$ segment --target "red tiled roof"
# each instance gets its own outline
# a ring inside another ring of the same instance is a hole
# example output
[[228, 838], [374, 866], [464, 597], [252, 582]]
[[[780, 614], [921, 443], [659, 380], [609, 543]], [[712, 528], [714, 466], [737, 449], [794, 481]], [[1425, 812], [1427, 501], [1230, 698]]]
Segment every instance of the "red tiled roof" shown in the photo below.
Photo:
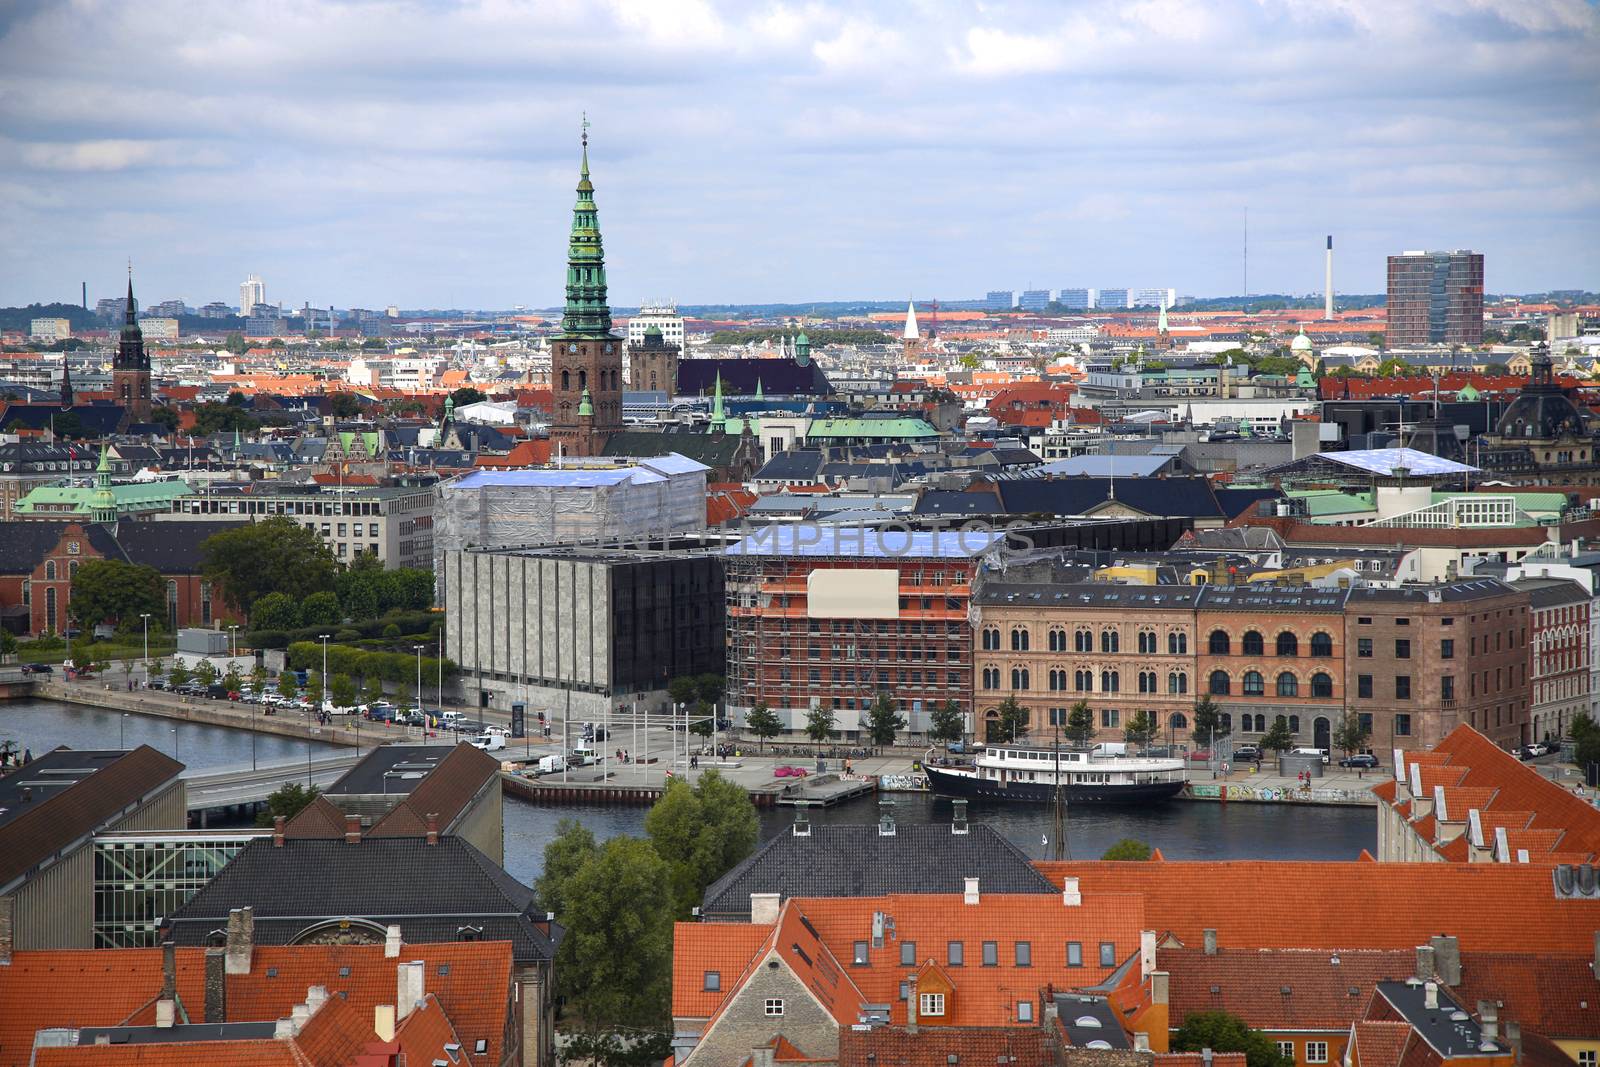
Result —
[[[1519, 951], [1586, 956], [1593, 948], [1570, 931], [1600, 929], [1600, 899], [1556, 899], [1550, 868], [1519, 864], [1304, 862], [1242, 860], [1210, 862], [1123, 863], [1099, 861], [1036, 861], [1035, 866], [1053, 881], [1075, 874], [1083, 893], [1142, 893], [1147, 927], [1172, 932], [1187, 945], [1201, 944], [1204, 928], [1216, 928], [1220, 945], [1231, 948], [1413, 948], [1439, 932], [1457, 936], [1463, 951]], [[1272, 909], [1239, 908], [1242, 899], [1295, 900], [1295, 908]], [[1362, 917], [1354, 926], [1349, 916]]]
[[1046, 1031], [1039, 1027], [994, 1026], [986, 1027], [959, 1027], [925, 1026], [913, 1034], [896, 1025], [857, 1032], [848, 1028], [840, 1032], [837, 1067], [945, 1067], [949, 1063], [992, 1064], [1006, 1062], [1025, 1064], [1053, 1063]]
[[201, 1046], [192, 1041], [142, 1044], [96, 1045], [40, 1049], [34, 1061], [35, 1067], [86, 1067], [135, 1065], [139, 1067], [244, 1067], [307, 1067], [307, 1061], [296, 1056], [295, 1046], [290, 1041], [268, 1038], [236, 1041], [208, 1042]]
[[1170, 1007], [1172, 1026], [1180, 1026], [1188, 1014], [1223, 1010], [1240, 1017], [1255, 1029], [1344, 1029], [1362, 1015], [1377, 981], [1406, 979], [1415, 971], [1415, 950], [1283, 949], [1268, 950], [1219, 948], [1215, 955], [1206, 955], [1200, 948], [1158, 949], [1157, 967], [1170, 973]]
[[1354, 1067], [1397, 1067], [1401, 1055], [1407, 1046], [1413, 1030], [1408, 1023], [1393, 1021], [1359, 1021], [1353, 1027]]
[[447, 1059], [445, 1044], [462, 1044], [452, 1023], [435, 995], [429, 993], [419, 1007], [415, 1008], [397, 1027], [395, 1037], [405, 1058], [403, 1062], [417, 1065], [430, 1064]]
[[[774, 928], [772, 924], [753, 924], [681, 922], [675, 925], [672, 988], [672, 1014], [678, 1017], [698, 1018], [711, 1016], [764, 943], [768, 941]], [[704, 989], [704, 977], [707, 972], [718, 972], [721, 989], [712, 992]]]

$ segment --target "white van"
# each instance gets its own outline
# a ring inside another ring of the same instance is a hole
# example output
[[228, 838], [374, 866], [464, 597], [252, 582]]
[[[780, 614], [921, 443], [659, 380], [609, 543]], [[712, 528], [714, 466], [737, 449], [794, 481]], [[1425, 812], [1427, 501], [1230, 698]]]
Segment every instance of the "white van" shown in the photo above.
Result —
[[1311, 747], [1304, 748], [1293, 748], [1288, 754], [1296, 756], [1315, 756], [1319, 757], [1321, 763], [1326, 764], [1330, 762], [1329, 754], [1327, 750]]
[[565, 767], [565, 759], [560, 755], [550, 755], [539, 758], [536, 771], [540, 774], [548, 774], [562, 771]]
[[506, 749], [506, 738], [504, 733], [486, 732], [471, 737], [468, 741], [473, 747], [490, 752]]
[[458, 730], [465, 726], [468, 721], [465, 714], [459, 711], [444, 711], [438, 718], [439, 728], [450, 730]]

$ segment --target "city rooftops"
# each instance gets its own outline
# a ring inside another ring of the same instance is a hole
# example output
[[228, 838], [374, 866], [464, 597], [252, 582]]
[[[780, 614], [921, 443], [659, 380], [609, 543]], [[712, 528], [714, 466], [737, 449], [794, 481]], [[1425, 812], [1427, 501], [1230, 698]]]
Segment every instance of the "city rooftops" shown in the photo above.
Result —
[[403, 745], [387, 744], [376, 747], [325, 790], [326, 795], [357, 794], [408, 794], [455, 749], [456, 745]]
[[591, 460], [565, 460], [566, 466], [504, 471], [472, 471], [447, 484], [452, 491], [504, 487], [565, 488], [598, 488], [626, 483], [643, 484], [664, 481], [675, 475], [709, 472], [711, 468], [675, 452], [664, 455], [638, 459], [620, 457], [599, 463]]
[[974, 558], [989, 552], [1004, 541], [1004, 532], [983, 530], [919, 531], [852, 526], [783, 525], [769, 527], [747, 536], [727, 549], [728, 555], [751, 556], [794, 556], [860, 558]]
[[1362, 586], [1350, 590], [1351, 602], [1361, 601], [1369, 603], [1395, 602], [1404, 603], [1457, 602], [1488, 598], [1515, 593], [1517, 589], [1499, 580], [1490, 578], [1478, 578], [1428, 585], [1391, 588]]
[[975, 597], [978, 603], [985, 606], [1032, 605], [1061, 607], [1070, 606], [1163, 609], [1183, 609], [1197, 607], [1207, 586], [1169, 585], [1153, 586], [1103, 583], [1035, 584], [1017, 584], [988, 582]]
[[[1443, 1058], [1468, 1057], [1509, 1053], [1510, 1049], [1488, 1038], [1477, 1020], [1453, 999], [1448, 989], [1437, 983], [1412, 979], [1405, 981], [1386, 981], [1377, 983], [1376, 993], [1390, 1004], [1394, 1009], [1433, 1050]], [[1434, 1005], [1429, 1006], [1430, 991]]]

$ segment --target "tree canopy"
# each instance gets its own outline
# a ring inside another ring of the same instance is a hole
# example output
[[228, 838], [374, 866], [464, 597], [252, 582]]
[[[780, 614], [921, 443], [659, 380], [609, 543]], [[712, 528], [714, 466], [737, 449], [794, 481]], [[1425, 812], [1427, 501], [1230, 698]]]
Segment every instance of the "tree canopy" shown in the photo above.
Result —
[[453, 391], [450, 396], [454, 406], [458, 408], [465, 405], [484, 402], [487, 398], [485, 394], [475, 388], [468, 386], [463, 386]]
[[68, 607], [69, 615], [82, 626], [91, 627], [102, 622], [114, 621], [120, 630], [130, 632], [142, 629], [141, 614], [149, 614], [157, 629], [165, 619], [164, 583], [156, 568], [113, 559], [91, 559], [80, 564], [71, 584], [71, 597]]
[[907, 720], [897, 712], [893, 699], [886, 692], [880, 692], [874, 702], [869, 712], [868, 723], [868, 733], [874, 746], [888, 746], [893, 744], [898, 731], [906, 728]]
[[562, 889], [562, 909], [557, 913], [567, 930], [557, 955], [556, 974], [571, 1007], [587, 1022], [618, 1026], [653, 1027], [666, 1022], [671, 974], [672, 908], [667, 864], [646, 841], [620, 836], [603, 844], [566, 879]]
[[758, 702], [746, 716], [746, 729], [757, 737], [760, 744], [776, 736], [782, 731], [782, 723], [777, 714], [764, 703]]
[[229, 600], [236, 605], [251, 605], [269, 593], [280, 592], [298, 601], [334, 586], [337, 566], [329, 549], [316, 533], [283, 516], [274, 516], [211, 536], [202, 545], [204, 575], [222, 588]]
[[831, 709], [818, 704], [807, 711], [805, 731], [808, 737], [814, 742], [819, 744], [827, 739], [836, 729], [837, 725], [835, 715]]
[[1131, 838], [1124, 838], [1109, 847], [1100, 858], [1107, 861], [1148, 861], [1151, 857], [1152, 851], [1149, 845], [1142, 841]]
[[666, 791], [646, 815], [645, 828], [655, 852], [667, 863], [676, 919], [688, 920], [707, 887], [754, 851], [759, 829], [755, 809], [746, 791], [711, 769], [692, 787], [680, 777], [671, 780]]
[[1173, 1036], [1170, 1047], [1172, 1051], [1197, 1052], [1207, 1048], [1221, 1052], [1242, 1052], [1246, 1054], [1247, 1067], [1294, 1067], [1294, 1061], [1279, 1052], [1275, 1043], [1264, 1034], [1248, 1027], [1242, 1019], [1224, 1011], [1191, 1012]]
[[267, 809], [257, 817], [257, 826], [268, 827], [274, 825], [274, 819], [278, 815], [290, 820], [314, 800], [320, 790], [315, 786], [308, 787], [294, 781], [283, 785], [267, 797]]
[[965, 718], [958, 703], [953, 700], [947, 700], [931, 712], [928, 734], [931, 740], [947, 743], [960, 740], [965, 732]]

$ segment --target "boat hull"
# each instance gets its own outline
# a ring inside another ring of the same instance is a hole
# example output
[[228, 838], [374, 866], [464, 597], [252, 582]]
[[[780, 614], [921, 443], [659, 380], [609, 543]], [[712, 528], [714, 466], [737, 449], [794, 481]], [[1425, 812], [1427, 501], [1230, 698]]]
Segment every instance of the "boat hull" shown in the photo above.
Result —
[[[1055, 800], [1056, 790], [1052, 783], [1011, 781], [1004, 783], [927, 764], [924, 768], [933, 792], [948, 796], [1047, 805]], [[1067, 803], [1132, 804], [1158, 803], [1172, 798], [1183, 790], [1184, 781], [1117, 785], [1103, 784], [1069, 784], [1061, 790]]]

